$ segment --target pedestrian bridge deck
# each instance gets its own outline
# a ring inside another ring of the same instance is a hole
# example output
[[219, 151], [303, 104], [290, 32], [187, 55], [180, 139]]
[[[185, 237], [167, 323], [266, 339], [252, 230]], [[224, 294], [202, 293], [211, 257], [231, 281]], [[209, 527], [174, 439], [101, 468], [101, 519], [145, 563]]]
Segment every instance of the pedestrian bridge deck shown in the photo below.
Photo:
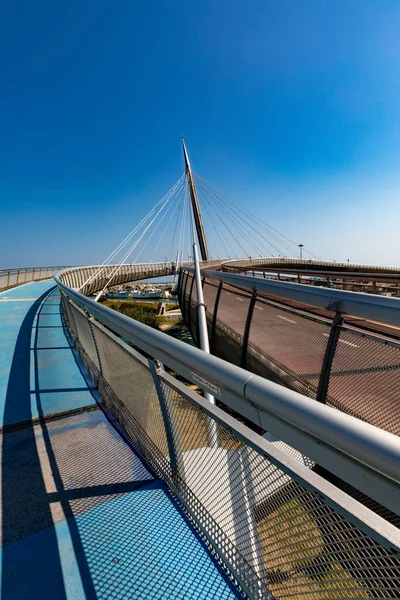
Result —
[[0, 293], [0, 423], [3, 428], [1, 450], [2, 515], [1, 596], [3, 600], [36, 599], [129, 599], [210, 598], [231, 599], [241, 597], [209, 552], [161, 481], [131, 446], [108, 412], [99, 405], [95, 389], [70, 342], [61, 319], [59, 294], [51, 280], [28, 284]]

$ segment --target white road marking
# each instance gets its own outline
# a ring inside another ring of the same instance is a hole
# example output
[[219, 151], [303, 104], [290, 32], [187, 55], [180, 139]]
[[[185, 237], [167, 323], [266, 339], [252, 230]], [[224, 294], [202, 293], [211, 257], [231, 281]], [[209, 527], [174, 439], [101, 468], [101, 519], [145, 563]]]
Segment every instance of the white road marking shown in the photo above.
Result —
[[258, 306], [255, 306], [255, 308], [259, 310], [263, 310], [263, 308]]
[[233, 294], [227, 291], [226, 293], [229, 295], [231, 295]]
[[[353, 343], [349, 342], [348, 341], [339, 339], [338, 341], [341, 343], [343, 343], [352, 347], [358, 348], [357, 347], [359, 346]], [[326, 333], [321, 334], [325, 336], [325, 337], [329, 337], [329, 335], [330, 334]]]
[[286, 317], [279, 315], [277, 315], [277, 317], [288, 322], [295, 324], [297, 322]]
[[236, 297], [236, 299], [243, 302], [244, 300], [242, 298]]

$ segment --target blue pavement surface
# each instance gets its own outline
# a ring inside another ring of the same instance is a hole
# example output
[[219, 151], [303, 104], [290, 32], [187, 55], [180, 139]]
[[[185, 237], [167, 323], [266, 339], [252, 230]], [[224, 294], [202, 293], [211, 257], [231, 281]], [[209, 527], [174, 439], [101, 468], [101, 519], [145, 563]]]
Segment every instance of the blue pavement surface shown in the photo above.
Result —
[[92, 383], [86, 377], [76, 353], [69, 341], [62, 325], [60, 310], [60, 295], [52, 279], [39, 282], [33, 282], [0, 293], [0, 427], [18, 423], [36, 418], [95, 404], [95, 396]]
[[[230, 583], [214, 562], [161, 483], [156, 481], [146, 484], [143, 488], [111, 500], [77, 516], [72, 528], [70, 518], [7, 546], [7, 564], [13, 565], [3, 574], [10, 587], [10, 594], [3, 587], [3, 599], [24, 600], [28, 598], [82, 600], [90, 597], [100, 599], [126, 599], [161, 600], [182, 598], [204, 600], [215, 598], [222, 600], [232, 600], [239, 597]], [[38, 577], [37, 568], [45, 569], [46, 577]], [[79, 537], [80, 546], [78, 555], [74, 536]], [[53, 552], [55, 540], [59, 556]]]
[[97, 406], [92, 392], [93, 385], [84, 370], [61, 325], [59, 298], [52, 281], [28, 284], [0, 294], [0, 405], [4, 424], [11, 424], [84, 406], [94, 410], [25, 426], [16, 430], [5, 430], [1, 436], [2, 490], [1, 494], [2, 546], [0, 552], [2, 600], [139, 600], [206, 599], [231, 600], [242, 597], [210, 553], [164, 485], [120, 431], [111, 414]]

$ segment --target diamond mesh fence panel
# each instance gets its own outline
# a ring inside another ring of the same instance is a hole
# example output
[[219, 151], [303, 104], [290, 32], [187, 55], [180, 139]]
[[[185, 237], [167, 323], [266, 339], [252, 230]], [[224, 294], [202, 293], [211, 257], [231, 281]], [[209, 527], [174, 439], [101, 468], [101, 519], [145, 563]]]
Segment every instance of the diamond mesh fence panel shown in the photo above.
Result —
[[183, 292], [183, 297], [185, 314], [189, 316], [190, 302], [190, 295], [193, 279], [193, 277], [189, 274], [188, 273], [185, 279], [186, 284], [184, 289]]
[[[311, 397], [315, 398], [330, 329], [330, 322], [314, 318], [308, 318], [298, 312], [294, 313], [272, 306], [259, 298], [254, 306], [250, 329], [246, 360], [246, 368], [253, 372]], [[235, 365], [242, 366], [242, 353], [243, 339], [251, 297], [230, 287], [222, 289], [218, 306], [215, 332], [211, 327], [217, 290], [217, 286], [206, 282], [204, 286], [205, 302], [208, 310], [209, 330], [212, 352]], [[193, 301], [188, 316], [188, 323], [193, 336], [197, 339], [197, 318], [196, 313], [197, 305]]]
[[227, 289], [223, 288], [221, 292], [217, 315], [218, 320], [225, 324], [242, 337], [244, 332], [246, 323], [248, 310], [251, 296], [248, 294], [243, 294], [238, 292], [233, 289]]
[[238, 366], [241, 365], [243, 337], [236, 332], [221, 321], [217, 320], [216, 323], [212, 350], [214, 354]]
[[222, 289], [217, 311], [217, 318], [214, 335], [212, 350], [214, 354], [238, 366], [241, 366], [242, 360], [242, 354], [243, 336], [245, 328], [250, 301], [250, 296], [239, 294], [234, 290], [228, 290]]
[[[397, 548], [387, 549], [357, 527], [348, 512], [331, 500], [329, 505], [322, 500], [317, 487], [305, 483], [303, 478], [259, 447], [255, 434], [241, 426], [240, 430], [222, 411], [205, 409], [193, 394], [166, 376], [161, 375], [160, 379], [166, 410], [164, 422], [159, 398], [147, 361], [99, 324], [92, 323], [93, 330], [100, 359], [100, 370], [93, 367], [100, 392], [133, 441], [165, 481], [205, 540], [249, 597], [258, 599], [274, 597], [278, 599], [399, 598], [400, 562]], [[175, 469], [171, 465], [166, 432], [166, 428], [171, 432]], [[73, 321], [73, 309], [63, 300], [69, 324]]]
[[1, 290], [8, 286], [10, 277], [8, 273], [4, 273], [6, 274], [0, 274], [0, 290]]
[[72, 306], [68, 299], [62, 293], [62, 304], [63, 308], [64, 316], [66, 320], [69, 331], [75, 344], [77, 337], [77, 328], [72, 310]]
[[103, 376], [115, 394], [139, 425], [156, 445], [164, 456], [168, 456], [168, 447], [163, 419], [158, 398], [157, 392], [153, 378], [144, 358], [142, 363], [129, 348], [117, 343], [94, 322], [93, 330], [100, 358]]
[[206, 305], [208, 312], [213, 313], [218, 289], [218, 285], [205, 281], [203, 287], [203, 293], [204, 301]]
[[[329, 405], [400, 436], [400, 340], [386, 339], [384, 335], [363, 332], [361, 328], [357, 331], [345, 325], [341, 329], [331, 369], [326, 401]], [[312, 398], [316, 397], [332, 323], [330, 318], [314, 315], [306, 315], [301, 310], [279, 307], [275, 303], [259, 297], [255, 303], [250, 328], [245, 367], [252, 372], [288, 387]], [[207, 321], [212, 353], [238, 366], [243, 366], [243, 338], [250, 301], [250, 296], [230, 286], [223, 287], [220, 297], [214, 331], [212, 327], [218, 286], [207, 280], [203, 288], [207, 312]], [[194, 339], [198, 341], [196, 294], [193, 290], [191, 305], [187, 304], [187, 321]]]
[[190, 399], [179, 393], [164, 382], [163, 387], [167, 398], [178, 459], [179, 474], [206, 513], [207, 519], [199, 507], [191, 507], [202, 528], [217, 536], [216, 544], [222, 554], [239, 569], [245, 564], [251, 567], [253, 574], [259, 581], [259, 594], [266, 586], [278, 598], [336, 599], [341, 598], [399, 598], [400, 560], [360, 530], [270, 461], [268, 457], [252, 448], [231, 428], [217, 422]]
[[18, 283], [18, 273], [11, 273], [7, 284], [8, 285], [10, 286], [15, 285]]
[[400, 435], [400, 343], [386, 340], [382, 337], [373, 337], [356, 333], [350, 329], [342, 326], [332, 365], [329, 384], [327, 403], [343, 411], [397, 435]]
[[92, 362], [99, 368], [99, 361], [89, 320], [82, 311], [70, 304], [70, 309], [72, 313], [71, 317], [76, 327], [76, 334], [84, 350], [88, 355]]
[[191, 301], [189, 311], [190, 318], [189, 319], [189, 329], [194, 340], [197, 346], [201, 345], [200, 344], [199, 331], [198, 316], [197, 303]]
[[250, 370], [311, 397], [315, 398], [330, 330], [330, 323], [325, 321], [306, 317], [298, 312], [290, 312], [278, 308], [258, 299], [255, 304], [249, 338], [247, 365]]

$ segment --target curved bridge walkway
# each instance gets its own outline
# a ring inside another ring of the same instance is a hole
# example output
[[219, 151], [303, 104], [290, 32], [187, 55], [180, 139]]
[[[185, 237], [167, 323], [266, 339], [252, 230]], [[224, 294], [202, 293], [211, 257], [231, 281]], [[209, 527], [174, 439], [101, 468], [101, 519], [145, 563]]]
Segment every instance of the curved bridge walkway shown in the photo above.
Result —
[[124, 437], [108, 412], [102, 407], [90, 380], [73, 348], [61, 318], [59, 293], [52, 280], [32, 283], [0, 293], [0, 399], [2, 487], [2, 571], [0, 596], [5, 600], [39, 599], [43, 600], [122, 599], [216, 598], [226, 600], [241, 597], [210, 554], [162, 483]]

